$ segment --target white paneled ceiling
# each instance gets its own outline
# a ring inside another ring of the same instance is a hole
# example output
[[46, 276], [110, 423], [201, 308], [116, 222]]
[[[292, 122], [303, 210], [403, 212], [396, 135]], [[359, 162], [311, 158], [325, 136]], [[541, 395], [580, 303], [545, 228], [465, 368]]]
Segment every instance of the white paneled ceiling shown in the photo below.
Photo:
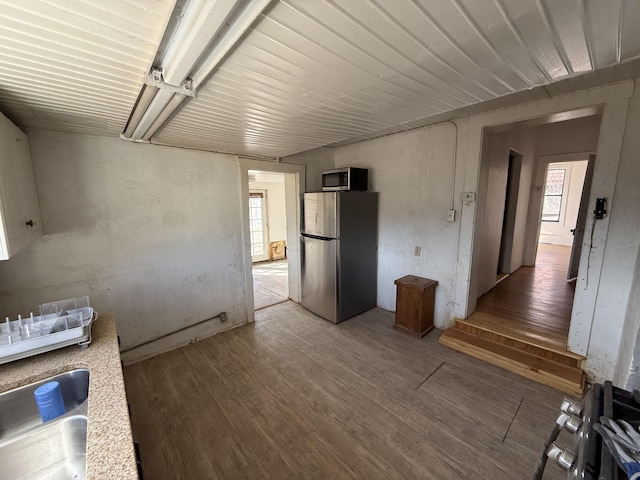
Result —
[[146, 74], [151, 66], [173, 6], [173, 0], [0, 0], [0, 110], [21, 126], [100, 135], [118, 135], [122, 132]]
[[[640, 57], [640, 1], [631, 0], [275, 0], [205, 83], [198, 86], [197, 98], [185, 101], [175, 115], [153, 136], [151, 142], [239, 154], [279, 157], [325, 145], [336, 145], [425, 124], [454, 111], [476, 111], [484, 105], [498, 106], [501, 98], [524, 101], [539, 98], [537, 87], [613, 66]], [[17, 2], [0, 0], [0, 108], [21, 126], [111, 135], [122, 132], [170, 17], [174, 2], [143, 0], [34, 0]], [[634, 69], [609, 70], [603, 78], [617, 80], [616, 72], [631, 74]], [[585, 84], [576, 80], [555, 89], [557, 93]]]

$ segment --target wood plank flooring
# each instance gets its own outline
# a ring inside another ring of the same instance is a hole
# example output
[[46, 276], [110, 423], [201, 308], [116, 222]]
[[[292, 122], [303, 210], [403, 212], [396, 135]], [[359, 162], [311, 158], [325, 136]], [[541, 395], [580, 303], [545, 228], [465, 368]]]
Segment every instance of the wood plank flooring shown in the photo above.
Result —
[[500, 282], [491, 290], [478, 299], [476, 311], [465, 322], [499, 331], [523, 341], [529, 340], [534, 344], [561, 351], [566, 351], [575, 287], [575, 282], [567, 282], [566, 277], [571, 247], [539, 244], [535, 267], [522, 267]]
[[[124, 368], [134, 436], [139, 441], [145, 480], [184, 479], [475, 479], [509, 480], [530, 478], [546, 437], [553, 426], [563, 394], [438, 344], [438, 330], [419, 340], [392, 329], [393, 313], [375, 309], [335, 326], [289, 301], [255, 312], [257, 322]], [[548, 464], [545, 478], [559, 480], [564, 477], [558, 468]]]

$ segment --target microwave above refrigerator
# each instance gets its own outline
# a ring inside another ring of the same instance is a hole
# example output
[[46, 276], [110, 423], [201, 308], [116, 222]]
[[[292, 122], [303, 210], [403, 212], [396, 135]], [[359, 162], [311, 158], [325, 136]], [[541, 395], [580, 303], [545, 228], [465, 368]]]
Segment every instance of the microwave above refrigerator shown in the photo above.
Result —
[[322, 175], [322, 191], [368, 191], [368, 169], [362, 168], [344, 167], [335, 169], [323, 170]]

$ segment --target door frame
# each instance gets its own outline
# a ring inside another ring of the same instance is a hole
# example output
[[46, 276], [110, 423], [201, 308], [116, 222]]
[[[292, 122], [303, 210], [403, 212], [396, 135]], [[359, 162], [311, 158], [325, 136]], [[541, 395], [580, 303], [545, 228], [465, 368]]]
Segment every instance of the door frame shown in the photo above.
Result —
[[530, 266], [534, 266], [537, 252], [541, 227], [541, 222], [544, 198], [544, 188], [540, 189], [536, 188], [537, 185], [545, 185], [546, 174], [549, 164], [575, 161], [588, 160], [590, 155], [595, 155], [596, 151], [584, 151], [566, 154], [546, 155], [537, 157], [535, 168], [530, 201], [529, 221], [524, 252], [524, 265]]
[[[634, 91], [634, 81], [624, 81], [619, 83], [540, 100], [472, 116], [460, 123], [466, 132], [466, 140], [459, 149], [458, 165], [467, 165], [464, 176], [456, 192], [478, 192], [477, 198], [463, 202], [460, 217], [460, 230], [458, 262], [456, 273], [454, 315], [460, 318], [467, 318], [476, 307], [479, 278], [478, 268], [481, 256], [482, 220], [484, 205], [482, 186], [483, 172], [481, 166], [484, 147], [485, 128], [508, 124], [548, 115], [589, 110], [602, 115], [598, 137], [596, 157], [590, 203], [595, 203], [595, 197], [605, 197], [612, 202], [614, 198], [618, 168], [620, 162], [630, 100]], [[585, 367], [588, 371], [606, 372], [599, 378], [608, 378], [614, 362], [606, 358], [613, 352], [618, 352], [623, 326], [619, 320], [613, 324], [604, 322], [603, 316], [620, 304], [627, 305], [629, 290], [617, 288], [616, 282], [605, 283], [601, 276], [611, 277], [614, 273], [604, 262], [605, 253], [619, 245], [618, 238], [609, 243], [610, 215], [600, 222], [593, 235], [594, 252], [582, 251], [581, 260], [586, 265], [589, 252], [589, 278], [597, 280], [588, 282], [579, 274], [568, 342], [569, 351], [588, 357]], [[588, 225], [584, 236], [591, 236], [591, 230]], [[616, 224], [616, 233], [621, 228]]]
[[300, 303], [300, 252], [299, 243], [300, 221], [300, 195], [306, 191], [305, 173], [306, 165], [291, 164], [259, 160], [242, 157], [237, 157], [237, 162], [240, 178], [240, 186], [242, 226], [244, 281], [246, 296], [245, 304], [247, 309], [246, 314], [249, 323], [255, 321], [253, 280], [249, 222], [249, 170], [255, 170], [285, 174], [285, 210], [287, 225], [287, 254], [289, 274], [289, 296], [295, 303]]

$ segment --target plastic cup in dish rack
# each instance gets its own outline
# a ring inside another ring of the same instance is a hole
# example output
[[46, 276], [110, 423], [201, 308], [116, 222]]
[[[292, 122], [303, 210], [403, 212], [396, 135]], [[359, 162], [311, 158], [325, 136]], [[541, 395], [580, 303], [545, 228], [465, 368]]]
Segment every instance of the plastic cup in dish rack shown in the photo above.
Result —
[[34, 393], [39, 412], [43, 422], [46, 422], [62, 415], [65, 413], [65, 408], [59, 384], [56, 380], [45, 384], [37, 388]]

